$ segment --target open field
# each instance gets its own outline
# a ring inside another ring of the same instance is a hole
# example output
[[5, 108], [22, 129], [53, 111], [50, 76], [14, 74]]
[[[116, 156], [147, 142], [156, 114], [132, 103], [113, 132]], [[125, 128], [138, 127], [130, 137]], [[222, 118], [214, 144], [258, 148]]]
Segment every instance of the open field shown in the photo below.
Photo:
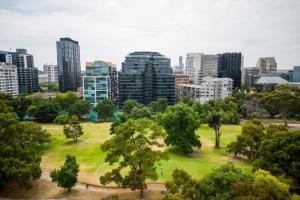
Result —
[[[81, 182], [99, 185], [99, 177], [111, 169], [111, 166], [105, 163], [105, 153], [101, 151], [100, 147], [103, 142], [111, 137], [109, 133], [110, 123], [100, 123], [96, 124], [92, 123], [83, 123], [84, 136], [80, 137], [78, 143], [74, 145], [73, 140], [65, 138], [62, 130], [62, 126], [50, 124], [43, 124], [42, 126], [50, 132], [52, 136], [52, 143], [48, 145], [43, 149], [42, 164], [41, 164], [43, 171], [49, 171], [62, 165], [65, 159], [66, 154], [71, 154], [76, 156], [79, 164], [80, 164], [79, 181]], [[234, 140], [241, 130], [241, 126], [233, 125], [226, 125], [222, 126], [221, 144], [222, 148], [219, 151], [214, 149], [214, 131], [206, 125], [202, 125], [198, 132], [202, 143], [202, 147], [200, 151], [194, 155], [188, 156], [177, 153], [170, 149], [165, 152], [169, 155], [169, 160], [160, 162], [162, 163], [157, 168], [159, 176], [158, 183], [163, 183], [171, 179], [171, 175], [174, 169], [178, 168], [188, 171], [194, 178], [199, 179], [206, 175], [213, 169], [218, 167], [223, 164], [227, 163], [229, 160], [235, 163], [246, 172], [251, 172], [251, 165], [245, 161], [235, 160], [227, 155], [225, 148], [228, 143]]]

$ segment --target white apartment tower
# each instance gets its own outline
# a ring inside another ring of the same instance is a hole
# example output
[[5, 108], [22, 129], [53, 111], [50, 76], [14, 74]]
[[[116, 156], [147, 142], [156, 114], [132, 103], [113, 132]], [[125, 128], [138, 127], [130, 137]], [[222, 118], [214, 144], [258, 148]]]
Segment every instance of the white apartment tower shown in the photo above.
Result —
[[19, 94], [18, 80], [17, 67], [17, 66], [7, 63], [1, 62], [0, 65], [0, 93], [9, 93], [15, 96]]
[[47, 80], [48, 84], [49, 82], [53, 82], [58, 84], [59, 83], [58, 80], [58, 69], [57, 65], [49, 64], [47, 64], [43, 66], [44, 72], [46, 75], [47, 73]]
[[277, 65], [276, 61], [274, 57], [262, 57], [258, 59], [256, 67], [259, 69], [260, 74], [271, 74], [276, 73], [277, 69]]
[[214, 77], [218, 77], [218, 56], [216, 55], [208, 55], [201, 53], [188, 53], [186, 57], [186, 72], [188, 76], [189, 74], [189, 80], [193, 81], [194, 84], [201, 84], [203, 78], [209, 76]]

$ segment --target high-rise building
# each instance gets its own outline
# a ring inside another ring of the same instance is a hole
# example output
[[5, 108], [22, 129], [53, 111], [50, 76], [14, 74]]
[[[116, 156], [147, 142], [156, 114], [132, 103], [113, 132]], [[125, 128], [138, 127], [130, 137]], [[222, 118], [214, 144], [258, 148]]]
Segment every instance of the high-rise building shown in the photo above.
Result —
[[233, 79], [233, 87], [240, 87], [241, 83], [241, 79], [242, 61], [242, 54], [240, 53], [225, 53], [223, 54], [219, 54], [218, 61], [218, 76], [224, 78], [222, 77], [227, 77]]
[[256, 81], [256, 80], [260, 78], [259, 71], [259, 69], [255, 67], [246, 67], [248, 68], [243, 68], [242, 81], [245, 85], [249, 87], [253, 87]]
[[277, 68], [277, 64], [275, 58], [273, 57], [262, 57], [258, 59], [256, 67], [259, 69], [260, 74], [271, 74], [276, 73]]
[[31, 54], [27, 54], [27, 50], [25, 49], [16, 49], [16, 52], [9, 52], [1, 51], [0, 54], [0, 58], [1, 62], [3, 62], [17, 66], [18, 80], [19, 93], [33, 93], [38, 92], [39, 87], [38, 76], [38, 69], [34, 66], [34, 62], [33, 57]]
[[102, 100], [106, 98], [114, 100], [116, 100], [117, 96], [117, 71], [116, 67], [109, 62], [99, 61], [95, 61], [93, 62], [86, 62], [86, 71], [84, 76], [83, 77], [83, 98], [88, 101], [88, 102], [94, 106], [95, 106]]
[[232, 96], [232, 88], [233, 80], [229, 78], [220, 78], [206, 77], [202, 80], [201, 84], [195, 85], [197, 84], [180, 84], [176, 85], [176, 96], [178, 101], [179, 101], [186, 97], [190, 97], [192, 101], [205, 102], [211, 100], [223, 99], [228, 96]]
[[148, 104], [155, 100], [159, 98], [166, 98], [169, 105], [175, 104], [175, 79], [172, 73], [172, 69], [170, 66], [170, 59], [163, 55], [159, 53], [155, 52], [134, 52], [127, 55], [124, 62], [122, 64], [122, 68], [120, 72], [118, 77], [119, 85], [119, 98], [118, 100], [119, 106], [123, 106], [123, 103], [128, 99], [132, 99], [136, 100], [140, 103], [144, 104]]
[[14, 65], [10, 63], [0, 62], [0, 93], [8, 93], [14, 95], [18, 95], [19, 93], [18, 80], [17, 67]]
[[189, 77], [190, 80], [195, 84], [200, 84], [203, 78], [209, 76], [214, 77], [218, 77], [218, 56], [216, 55], [208, 55], [201, 53], [188, 53], [186, 57], [186, 73]]
[[73, 91], [77, 91], [78, 87], [82, 86], [81, 85], [81, 79], [80, 72], [81, 74], [80, 59], [80, 51], [79, 42], [75, 41], [70, 38], [60, 38], [60, 40], [56, 42], [57, 52], [57, 64], [58, 68], [59, 84], [59, 88], [61, 92]]
[[45, 64], [43, 67], [43, 71], [46, 75], [47, 73], [47, 82], [49, 83], [51, 82], [59, 84], [57, 83], [59, 83], [58, 74], [58, 69], [57, 65], [49, 64]]
[[294, 66], [293, 69], [293, 82], [300, 82], [300, 66]]

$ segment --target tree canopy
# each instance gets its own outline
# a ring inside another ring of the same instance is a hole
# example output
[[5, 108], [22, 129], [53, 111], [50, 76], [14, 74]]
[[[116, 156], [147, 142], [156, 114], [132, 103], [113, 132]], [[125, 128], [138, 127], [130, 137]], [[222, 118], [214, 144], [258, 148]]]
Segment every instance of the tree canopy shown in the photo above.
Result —
[[74, 116], [71, 116], [67, 124], [65, 124], [63, 130], [66, 137], [67, 138], [73, 138], [74, 142], [76, 143], [79, 137], [84, 133], [80, 124], [79, 119], [76, 115], [72, 115]]
[[98, 103], [94, 109], [94, 112], [95, 110], [98, 114], [98, 117], [101, 119], [108, 119], [113, 117], [113, 112], [115, 108], [116, 110], [116, 106], [114, 101], [109, 99], [104, 99]]

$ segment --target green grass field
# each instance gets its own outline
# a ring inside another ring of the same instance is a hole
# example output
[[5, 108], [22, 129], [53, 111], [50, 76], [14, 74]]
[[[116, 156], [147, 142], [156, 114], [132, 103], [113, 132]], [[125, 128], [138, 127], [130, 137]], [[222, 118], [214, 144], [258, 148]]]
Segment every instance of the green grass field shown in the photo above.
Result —
[[[78, 143], [74, 144], [72, 139], [66, 139], [62, 130], [62, 126], [50, 124], [42, 124], [43, 128], [47, 129], [52, 136], [52, 142], [43, 148], [42, 164], [41, 165], [43, 170], [49, 171], [62, 165], [67, 154], [71, 154], [76, 156], [80, 166], [79, 181], [94, 184], [99, 184], [99, 177], [112, 168], [104, 162], [106, 153], [100, 151], [100, 147], [103, 142], [111, 137], [109, 133], [111, 123], [100, 123], [96, 124], [92, 123], [83, 123], [84, 136], [80, 137]], [[243, 169], [247, 173], [251, 171], [251, 164], [241, 160], [236, 160], [228, 155], [225, 151], [226, 145], [232, 141], [234, 141], [236, 137], [241, 131], [241, 126], [233, 125], [224, 125], [221, 129], [221, 149], [219, 150], [214, 149], [214, 131], [206, 125], [202, 125], [198, 131], [199, 136], [202, 143], [202, 147], [199, 152], [194, 155], [188, 156], [175, 152], [171, 149], [167, 149], [166, 152], [169, 156], [169, 160], [160, 162], [162, 163], [157, 167], [157, 171], [160, 177], [157, 181], [163, 183], [166, 181], [171, 179], [171, 175], [174, 169], [178, 168], [188, 171], [194, 178], [199, 179], [206, 175], [214, 169], [226, 163], [230, 160]]]

